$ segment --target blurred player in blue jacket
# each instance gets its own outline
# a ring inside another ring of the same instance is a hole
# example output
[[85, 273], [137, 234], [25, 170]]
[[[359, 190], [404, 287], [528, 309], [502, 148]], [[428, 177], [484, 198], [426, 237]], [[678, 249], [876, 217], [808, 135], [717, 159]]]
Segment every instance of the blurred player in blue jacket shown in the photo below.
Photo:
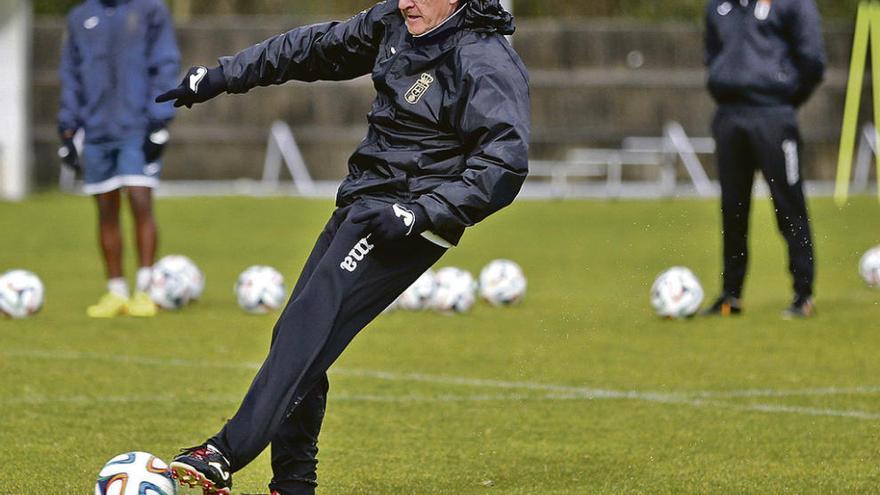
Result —
[[[68, 17], [60, 69], [61, 89], [58, 129], [62, 143], [59, 153], [65, 165], [83, 173], [85, 192], [96, 197], [99, 217], [100, 242], [108, 276], [108, 293], [86, 311], [90, 317], [107, 318], [126, 313], [135, 316], [153, 316], [157, 310], [147, 294], [157, 243], [157, 229], [152, 210], [152, 189], [158, 186], [161, 167], [160, 157], [168, 140], [167, 126], [176, 113], [173, 105], [154, 103], [156, 96], [176, 85], [180, 58], [170, 14], [161, 0], [86, 0], [72, 10]], [[122, 241], [119, 219], [121, 190], [125, 187], [135, 222], [139, 269], [137, 273], [135, 294], [131, 297], [122, 269]], [[84, 130], [85, 141], [81, 160], [73, 141], [74, 134], [80, 129]]]

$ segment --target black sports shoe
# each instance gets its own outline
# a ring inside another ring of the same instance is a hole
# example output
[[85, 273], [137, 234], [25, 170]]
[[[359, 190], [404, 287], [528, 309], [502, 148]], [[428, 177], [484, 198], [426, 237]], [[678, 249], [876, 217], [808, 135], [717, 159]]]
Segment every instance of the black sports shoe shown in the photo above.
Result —
[[722, 316], [739, 315], [742, 311], [742, 306], [741, 299], [725, 293], [720, 296], [711, 306], [702, 312], [702, 315], [707, 316]]
[[181, 486], [196, 487], [201, 487], [204, 495], [231, 495], [232, 480], [229, 463], [225, 456], [215, 447], [209, 443], [182, 450], [180, 454], [172, 460], [169, 466], [173, 478], [177, 480]]
[[789, 307], [784, 310], [782, 315], [784, 319], [807, 318], [815, 316], [816, 311], [813, 299], [809, 296], [796, 296]]

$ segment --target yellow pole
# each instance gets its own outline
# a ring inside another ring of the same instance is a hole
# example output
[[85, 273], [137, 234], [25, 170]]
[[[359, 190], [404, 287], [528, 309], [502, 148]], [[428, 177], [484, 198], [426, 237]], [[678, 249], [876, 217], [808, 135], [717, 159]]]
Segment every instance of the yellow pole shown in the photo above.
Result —
[[878, 172], [877, 176], [878, 180], [878, 200], [880, 200], [880, 141], [877, 129], [880, 124], [880, 4], [872, 3], [870, 7], [871, 14], [870, 31], [874, 34], [870, 36], [872, 60], [872, 86], [874, 113], [875, 143], [875, 163]]
[[[864, 2], [859, 5], [857, 17], [845, 105], [840, 144], [836, 184], [834, 198], [838, 206], [844, 206], [848, 198], [853, 156], [856, 137], [861, 94], [862, 90], [867, 54], [869, 34], [876, 9], [868, 2]], [[879, 120], [874, 124], [880, 124]]]

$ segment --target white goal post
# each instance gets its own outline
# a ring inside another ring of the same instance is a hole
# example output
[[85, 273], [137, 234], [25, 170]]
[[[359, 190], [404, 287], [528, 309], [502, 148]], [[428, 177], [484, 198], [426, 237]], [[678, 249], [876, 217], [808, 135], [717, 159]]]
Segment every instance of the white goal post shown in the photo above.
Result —
[[28, 65], [30, 57], [32, 12], [29, 0], [0, 0], [0, 60], [3, 64], [3, 75], [0, 79], [0, 199], [11, 200], [19, 200], [24, 198], [28, 191], [32, 157], [30, 142], [29, 89]]

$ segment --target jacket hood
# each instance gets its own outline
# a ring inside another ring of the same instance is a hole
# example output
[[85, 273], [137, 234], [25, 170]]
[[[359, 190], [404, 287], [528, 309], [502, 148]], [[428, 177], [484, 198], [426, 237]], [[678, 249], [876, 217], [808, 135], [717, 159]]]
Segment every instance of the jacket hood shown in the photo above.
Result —
[[464, 8], [464, 27], [471, 30], [481, 32], [496, 32], [505, 35], [513, 34], [515, 30], [514, 17], [501, 6], [499, 0], [465, 0], [466, 4]]

